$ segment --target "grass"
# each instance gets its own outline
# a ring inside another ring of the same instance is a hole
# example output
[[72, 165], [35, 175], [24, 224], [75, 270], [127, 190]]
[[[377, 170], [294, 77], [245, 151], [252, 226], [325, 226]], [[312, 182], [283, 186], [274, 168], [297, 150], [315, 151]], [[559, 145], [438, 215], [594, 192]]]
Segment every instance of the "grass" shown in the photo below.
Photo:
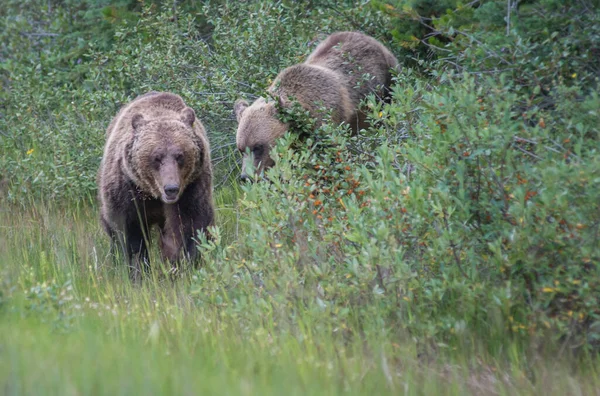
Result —
[[[515, 342], [496, 355], [440, 346], [424, 353], [417, 338], [395, 334], [377, 323], [359, 323], [361, 336], [346, 337], [311, 310], [293, 312], [295, 319], [286, 324], [278, 323], [275, 315], [249, 319], [235, 310], [233, 305], [200, 305], [193, 296], [194, 273], [185, 273], [180, 279], [172, 280], [155, 271], [141, 286], [131, 285], [124, 268], [115, 267], [107, 258], [108, 242], [99, 226], [94, 204], [83, 202], [78, 205], [61, 208], [49, 203], [23, 208], [3, 207], [0, 213], [1, 292], [0, 297], [0, 387], [4, 394], [255, 394], [509, 394], [597, 394], [600, 388], [596, 362], [565, 357], [543, 356]], [[233, 242], [238, 225], [235, 206], [227, 203], [238, 193], [226, 191], [216, 196], [227, 238]]]

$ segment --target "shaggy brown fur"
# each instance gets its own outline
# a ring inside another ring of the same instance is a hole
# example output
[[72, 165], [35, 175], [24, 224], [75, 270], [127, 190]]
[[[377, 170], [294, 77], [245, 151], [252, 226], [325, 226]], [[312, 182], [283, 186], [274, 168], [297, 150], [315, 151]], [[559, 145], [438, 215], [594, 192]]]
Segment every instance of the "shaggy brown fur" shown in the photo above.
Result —
[[[290, 107], [294, 99], [320, 123], [324, 116], [321, 109], [331, 113], [333, 123], [347, 122], [354, 132], [365, 126], [365, 116], [359, 109], [360, 102], [372, 92], [382, 98], [387, 98], [392, 80], [392, 69], [398, 69], [398, 62], [388, 49], [373, 38], [357, 32], [340, 32], [331, 35], [317, 47], [304, 63], [288, 67], [280, 73], [269, 89], [270, 94], [277, 99], [283, 107]], [[242, 99], [235, 102], [234, 109], [238, 122], [238, 126], [236, 139], [238, 148], [244, 156], [242, 166], [242, 179], [246, 179], [246, 164], [251, 161], [258, 173], [274, 164], [268, 153], [275, 141], [287, 131], [289, 126], [278, 120], [275, 103], [260, 98], [250, 105]]]
[[152, 225], [158, 225], [160, 232], [160, 247], [164, 258], [172, 262], [184, 257], [192, 259], [196, 254], [194, 239], [197, 230], [204, 230], [213, 223], [214, 213], [212, 197], [212, 173], [209, 144], [204, 127], [191, 108], [187, 107], [180, 97], [170, 93], [151, 92], [137, 98], [121, 109], [106, 131], [107, 139], [98, 176], [99, 196], [102, 223], [112, 242], [112, 249], [118, 242], [125, 252], [133, 279], [139, 279], [142, 264], [147, 262], [147, 243]]

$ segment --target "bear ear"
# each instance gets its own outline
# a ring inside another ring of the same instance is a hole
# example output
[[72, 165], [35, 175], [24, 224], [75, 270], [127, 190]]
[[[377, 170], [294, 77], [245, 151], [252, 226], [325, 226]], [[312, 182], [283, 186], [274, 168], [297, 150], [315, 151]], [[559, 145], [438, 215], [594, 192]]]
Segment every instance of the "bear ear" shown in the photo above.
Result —
[[195, 113], [193, 109], [189, 107], [187, 107], [182, 111], [181, 116], [181, 121], [190, 127], [192, 127], [196, 118], [196, 117]]
[[147, 123], [142, 114], [136, 113], [138, 114], [133, 115], [132, 119], [131, 120], [131, 124], [134, 130], [135, 130], [141, 127]]
[[286, 97], [283, 96], [285, 95], [280, 95], [277, 97], [278, 105], [281, 108], [286, 108], [288, 104], [288, 101]]
[[237, 99], [234, 105], [234, 112], [236, 116], [238, 122], [239, 122], [241, 118], [243, 113], [249, 105], [248, 102], [242, 99]]

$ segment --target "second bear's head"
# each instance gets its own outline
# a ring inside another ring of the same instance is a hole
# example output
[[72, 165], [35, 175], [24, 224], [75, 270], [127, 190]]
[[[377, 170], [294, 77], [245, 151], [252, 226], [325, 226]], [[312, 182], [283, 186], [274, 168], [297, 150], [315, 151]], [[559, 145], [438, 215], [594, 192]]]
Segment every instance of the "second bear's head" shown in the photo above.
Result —
[[133, 140], [127, 148], [127, 167], [133, 180], [141, 189], [167, 204], [176, 203], [189, 183], [198, 178], [203, 168], [204, 151], [208, 149], [195, 129], [202, 128], [195, 116], [194, 110], [188, 107], [181, 112], [178, 118], [145, 119], [142, 114], [134, 114], [131, 119], [131, 123], [133, 130]]
[[259, 98], [251, 106], [244, 100], [237, 100], [234, 106], [234, 110], [238, 123], [236, 138], [237, 147], [243, 156], [242, 163], [242, 172], [240, 177], [244, 181], [249, 179], [249, 175], [248, 169], [251, 165], [254, 170], [255, 174], [259, 175], [265, 170], [274, 165], [274, 161], [270, 156], [270, 151], [278, 138], [284, 135], [289, 126], [278, 119], [276, 104], [272, 101], [267, 101], [263, 98]]

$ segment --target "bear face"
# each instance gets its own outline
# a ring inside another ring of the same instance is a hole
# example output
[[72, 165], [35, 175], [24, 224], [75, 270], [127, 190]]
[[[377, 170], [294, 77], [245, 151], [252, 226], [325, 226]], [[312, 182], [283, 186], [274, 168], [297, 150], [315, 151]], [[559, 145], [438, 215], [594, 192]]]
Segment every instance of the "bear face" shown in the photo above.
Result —
[[177, 202], [188, 183], [195, 178], [196, 174], [201, 167], [202, 147], [197, 140], [193, 127], [195, 115], [192, 109], [188, 108], [182, 112], [180, 120], [170, 119], [145, 120], [142, 114], [134, 114], [131, 120], [133, 131], [133, 140], [127, 148], [127, 168], [131, 178], [140, 189], [166, 204], [173, 204]]
[[274, 165], [274, 161], [270, 156], [270, 151], [277, 139], [285, 134], [288, 129], [288, 125], [280, 121], [277, 116], [277, 110], [274, 102], [268, 102], [263, 98], [259, 98], [250, 106], [247, 101], [241, 100], [236, 101], [234, 109], [238, 123], [236, 138], [237, 149], [243, 154], [242, 165], [242, 172], [240, 178], [245, 181], [249, 179], [247, 172], [250, 165], [252, 165], [255, 173], [260, 175], [263, 171]]

